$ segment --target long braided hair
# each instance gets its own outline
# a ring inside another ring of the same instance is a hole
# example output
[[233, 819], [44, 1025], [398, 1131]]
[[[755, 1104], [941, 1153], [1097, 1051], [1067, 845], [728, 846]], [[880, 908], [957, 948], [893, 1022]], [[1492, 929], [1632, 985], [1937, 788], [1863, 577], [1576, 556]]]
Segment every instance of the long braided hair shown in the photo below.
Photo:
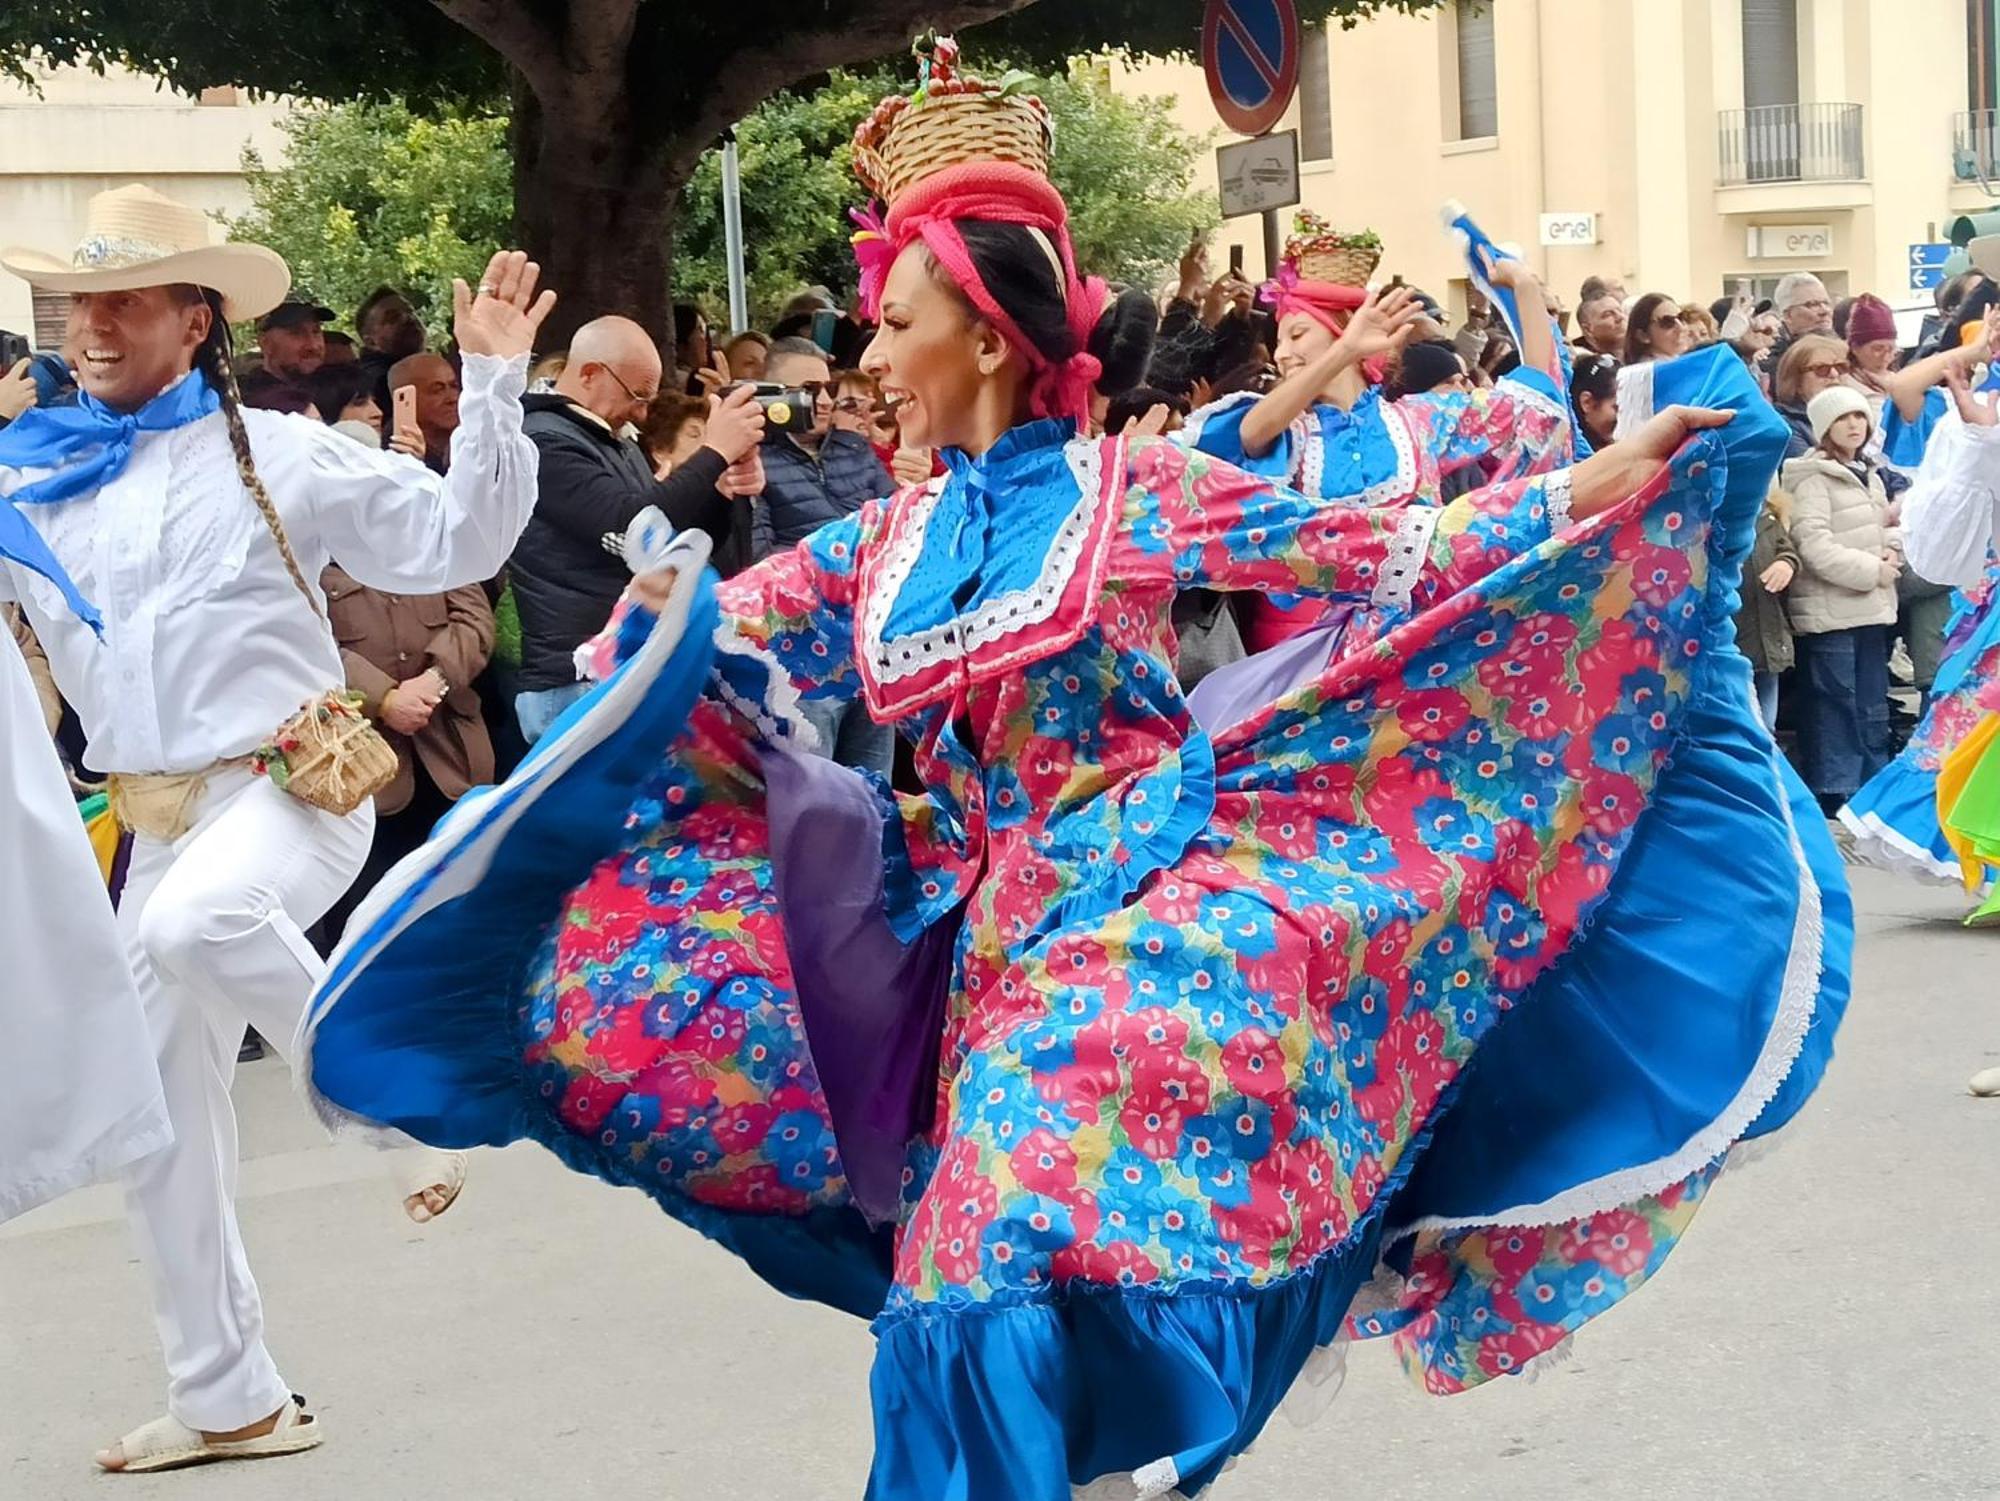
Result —
[[239, 478], [261, 514], [295, 585], [321, 619], [326, 617], [316, 594], [306, 581], [269, 492], [257, 472], [242, 413], [241, 396], [233, 365], [233, 339], [220, 294], [208, 289], [190, 287], [182, 290], [186, 301], [203, 303], [210, 309], [211, 323], [208, 335], [195, 352], [194, 369], [218, 395]]

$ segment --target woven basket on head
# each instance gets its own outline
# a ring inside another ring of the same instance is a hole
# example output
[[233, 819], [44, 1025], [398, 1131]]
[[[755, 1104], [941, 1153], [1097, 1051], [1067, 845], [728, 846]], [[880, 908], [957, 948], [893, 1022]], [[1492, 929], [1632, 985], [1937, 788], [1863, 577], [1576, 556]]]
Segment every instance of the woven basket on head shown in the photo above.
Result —
[[1304, 279], [1347, 286], [1365, 287], [1382, 259], [1381, 249], [1344, 247], [1338, 249], [1305, 251], [1299, 257], [1299, 273]]
[[1045, 116], [1024, 98], [1004, 97], [997, 92], [936, 95], [897, 114], [878, 144], [856, 146], [855, 170], [866, 188], [891, 204], [912, 184], [945, 168], [983, 161], [1010, 162], [1047, 174], [1051, 142]]
[[348, 696], [335, 692], [310, 702], [279, 730], [279, 743], [284, 746], [288, 772], [285, 791], [312, 806], [343, 817], [392, 782], [398, 771], [396, 752]]

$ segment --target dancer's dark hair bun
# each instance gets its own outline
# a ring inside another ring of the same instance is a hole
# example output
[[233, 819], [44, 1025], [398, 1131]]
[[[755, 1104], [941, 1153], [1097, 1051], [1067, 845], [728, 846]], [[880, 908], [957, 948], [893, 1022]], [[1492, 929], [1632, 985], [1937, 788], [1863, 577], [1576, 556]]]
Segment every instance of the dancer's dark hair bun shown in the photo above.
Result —
[[1101, 362], [1104, 370], [1096, 386], [1103, 395], [1114, 398], [1133, 390], [1146, 379], [1161, 319], [1153, 298], [1144, 289], [1126, 288], [1113, 296], [1092, 333], [1089, 350]]

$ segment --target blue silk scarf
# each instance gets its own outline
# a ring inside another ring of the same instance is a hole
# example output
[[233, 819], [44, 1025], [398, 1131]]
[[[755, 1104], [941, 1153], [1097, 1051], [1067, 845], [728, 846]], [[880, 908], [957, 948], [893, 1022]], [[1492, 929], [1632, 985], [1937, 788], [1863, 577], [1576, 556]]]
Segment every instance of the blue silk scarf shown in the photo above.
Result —
[[72, 610], [101, 635], [101, 617], [93, 604], [84, 597], [19, 507], [70, 500], [92, 494], [124, 471], [140, 432], [172, 431], [219, 410], [219, 396], [201, 376], [191, 374], [133, 413], [117, 413], [85, 393], [74, 406], [32, 409], [0, 431], [0, 466], [18, 469], [50, 468], [55, 472], [14, 492], [0, 508], [0, 557], [42, 574], [58, 587]]

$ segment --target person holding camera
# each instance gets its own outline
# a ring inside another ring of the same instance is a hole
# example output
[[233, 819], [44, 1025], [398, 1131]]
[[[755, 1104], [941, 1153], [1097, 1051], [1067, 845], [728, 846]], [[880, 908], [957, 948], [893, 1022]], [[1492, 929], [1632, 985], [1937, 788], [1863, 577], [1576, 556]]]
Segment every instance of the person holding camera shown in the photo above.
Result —
[[764, 497], [769, 509], [775, 550], [787, 550], [826, 523], [857, 511], [866, 500], [887, 498], [897, 488], [865, 436], [833, 425], [836, 385], [826, 353], [808, 339], [790, 338], [775, 341], [767, 358], [766, 385], [800, 393], [799, 407], [809, 406], [809, 421], [802, 410], [796, 423], [767, 428], [763, 441]]
[[660, 395], [663, 367], [658, 347], [640, 324], [611, 315], [586, 324], [576, 333], [552, 393], [526, 396], [524, 429], [540, 454], [538, 506], [509, 563], [521, 622], [522, 668], [515, 706], [523, 736], [532, 745], [590, 685], [578, 681], [573, 652], [597, 631], [631, 580], [620, 550], [627, 527], [647, 507], [659, 507], [676, 528], [706, 531], [722, 549], [739, 528], [748, 530], [750, 500], [764, 484], [755, 463], [766, 420], [754, 390], [741, 386], [712, 399], [701, 447], [663, 479], [633, 434]]
[[[767, 359], [765, 391], [774, 386], [797, 395], [779, 405], [797, 408], [794, 421], [768, 423], [760, 451], [764, 474], [762, 496], [768, 511], [773, 551], [786, 551], [826, 524], [857, 512], [867, 500], [888, 498], [897, 487], [865, 434], [834, 425], [836, 385], [826, 353], [809, 339], [785, 338], [773, 343]], [[872, 721], [860, 700], [803, 706], [819, 737], [821, 752], [843, 765], [889, 775], [894, 757], [894, 729]]]

